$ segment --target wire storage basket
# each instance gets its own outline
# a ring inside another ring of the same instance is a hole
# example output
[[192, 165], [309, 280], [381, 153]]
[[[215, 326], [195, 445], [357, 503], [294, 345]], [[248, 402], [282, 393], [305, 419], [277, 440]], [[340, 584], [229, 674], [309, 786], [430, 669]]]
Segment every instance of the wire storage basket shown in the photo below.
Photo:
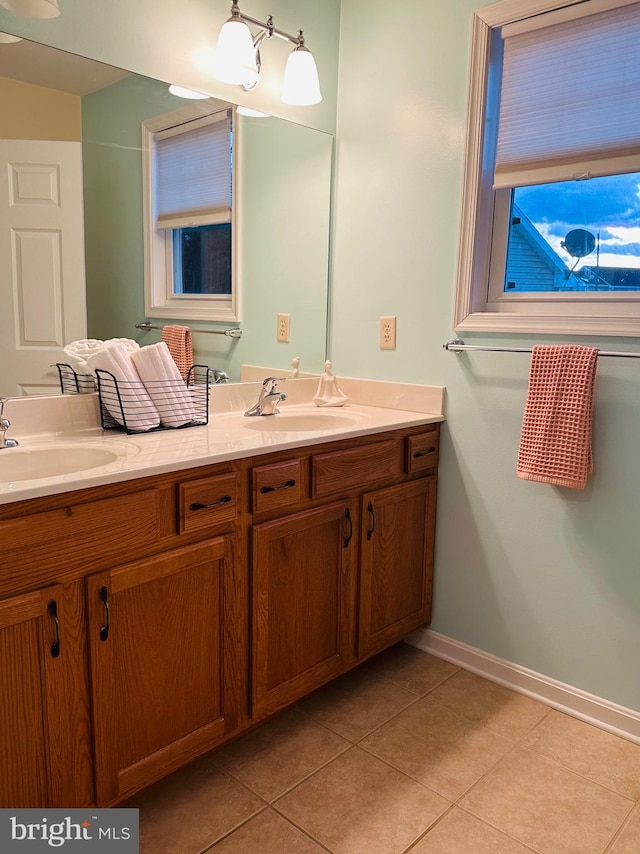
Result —
[[182, 380], [169, 380], [140, 382], [119, 380], [109, 371], [97, 369], [96, 373], [102, 428], [123, 431], [130, 434], [205, 425], [208, 423], [209, 401], [209, 387], [212, 380], [212, 370], [206, 365], [193, 365], [189, 370], [185, 384]]
[[95, 393], [97, 389], [95, 377], [91, 374], [78, 374], [71, 365], [64, 363], [56, 363], [56, 367], [58, 371], [61, 391], [62, 394], [72, 394]]

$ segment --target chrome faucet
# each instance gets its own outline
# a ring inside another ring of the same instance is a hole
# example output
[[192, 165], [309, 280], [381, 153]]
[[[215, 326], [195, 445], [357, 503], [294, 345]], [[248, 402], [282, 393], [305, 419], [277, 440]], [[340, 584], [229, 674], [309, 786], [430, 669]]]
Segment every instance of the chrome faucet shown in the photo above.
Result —
[[8, 399], [0, 398], [0, 449], [15, 447], [19, 444], [17, 440], [9, 438], [8, 440], [6, 437], [6, 432], [10, 426], [10, 421], [3, 416], [4, 405]]
[[279, 402], [285, 400], [287, 395], [276, 390], [278, 382], [287, 380], [286, 378], [268, 377], [263, 380], [262, 386], [258, 400], [256, 404], [244, 413], [247, 416], [263, 416], [277, 414], [279, 411], [276, 407]]
[[213, 380], [213, 384], [221, 384], [229, 382], [229, 376], [226, 372], [222, 370], [217, 368], [212, 369]]

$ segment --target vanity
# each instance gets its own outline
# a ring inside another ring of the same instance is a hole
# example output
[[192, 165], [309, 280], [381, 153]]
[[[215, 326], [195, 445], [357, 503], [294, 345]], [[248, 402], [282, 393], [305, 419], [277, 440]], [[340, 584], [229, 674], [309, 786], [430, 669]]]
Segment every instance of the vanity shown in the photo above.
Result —
[[[324, 412], [292, 397], [276, 416], [247, 418], [224, 397], [238, 392], [216, 388], [208, 426], [131, 436], [97, 429], [94, 395], [59, 397], [60, 418], [74, 430], [26, 439], [12, 426], [21, 448], [2, 450], [3, 456], [53, 444], [63, 460], [71, 448], [111, 450], [114, 461], [67, 474], [0, 484], [0, 755], [0, 806], [69, 807], [113, 805], [304, 696], [409, 634], [430, 619], [439, 436], [443, 389], [415, 386], [392, 396], [392, 406], [365, 405], [357, 400], [376, 400], [382, 384], [372, 383], [358, 393], [346, 382], [351, 404]], [[295, 381], [302, 400], [308, 380]], [[237, 386], [253, 397], [254, 383]], [[420, 405], [403, 408], [409, 398]]]

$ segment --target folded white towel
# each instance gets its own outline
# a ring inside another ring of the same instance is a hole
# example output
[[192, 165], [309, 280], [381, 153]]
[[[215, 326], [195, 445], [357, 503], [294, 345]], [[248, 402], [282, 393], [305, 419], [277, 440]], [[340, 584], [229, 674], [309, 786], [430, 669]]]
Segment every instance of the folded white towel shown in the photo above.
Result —
[[100, 370], [109, 372], [116, 380], [104, 375], [100, 375], [101, 389], [101, 399], [110, 414], [118, 423], [134, 432], [142, 432], [159, 426], [160, 420], [158, 412], [142, 382], [131, 359], [133, 351], [121, 342], [106, 343], [86, 360], [90, 371]]
[[113, 338], [108, 340], [96, 339], [81, 339], [70, 343], [64, 346], [63, 350], [71, 367], [79, 374], [87, 374], [91, 372], [87, 361], [89, 357], [105, 347], [113, 343], [121, 344], [126, 350], [131, 351], [139, 349], [139, 345], [135, 340], [127, 338]]
[[196, 413], [193, 401], [166, 343], [162, 341], [156, 344], [145, 346], [129, 355], [138, 373], [159, 413], [161, 424], [168, 427], [179, 427], [194, 421]]

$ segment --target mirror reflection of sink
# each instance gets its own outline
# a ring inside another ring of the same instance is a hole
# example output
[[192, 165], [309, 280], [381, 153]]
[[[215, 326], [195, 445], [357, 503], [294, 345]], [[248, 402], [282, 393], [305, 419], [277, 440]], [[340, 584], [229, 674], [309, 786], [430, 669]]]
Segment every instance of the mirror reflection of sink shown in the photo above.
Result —
[[0, 452], [0, 481], [4, 482], [56, 477], [106, 465], [118, 459], [118, 455], [112, 451], [102, 448], [73, 447], [49, 448], [31, 448], [19, 446], [18, 448], [4, 449]]
[[262, 431], [283, 432], [303, 432], [339, 429], [352, 426], [356, 423], [356, 419], [345, 414], [334, 414], [325, 410], [315, 412], [291, 414], [281, 412], [275, 415], [250, 417], [246, 419], [245, 427]]

